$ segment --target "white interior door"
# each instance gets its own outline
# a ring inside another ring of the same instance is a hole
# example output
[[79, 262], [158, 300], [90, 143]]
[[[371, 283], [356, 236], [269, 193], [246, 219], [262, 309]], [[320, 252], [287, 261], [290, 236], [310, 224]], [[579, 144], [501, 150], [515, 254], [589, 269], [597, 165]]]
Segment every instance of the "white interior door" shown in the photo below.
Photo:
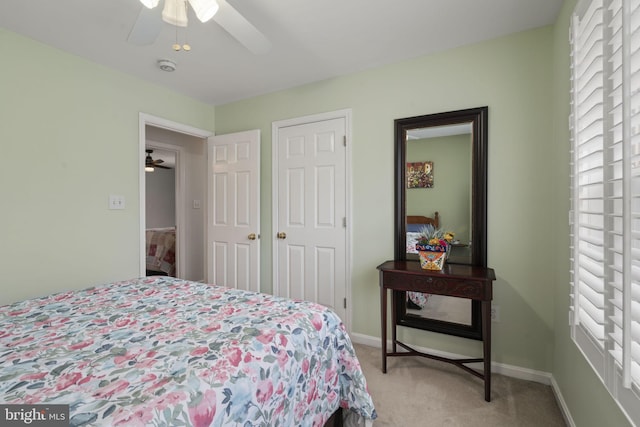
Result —
[[277, 177], [274, 222], [276, 241], [274, 252], [274, 295], [316, 302], [331, 308], [346, 322], [347, 272], [347, 242], [346, 117], [339, 117], [289, 126], [278, 127], [274, 157], [274, 173]]
[[259, 260], [260, 214], [260, 130], [242, 132], [211, 137], [208, 143], [209, 178], [208, 241], [207, 250], [208, 282], [229, 287], [259, 292], [260, 288]]

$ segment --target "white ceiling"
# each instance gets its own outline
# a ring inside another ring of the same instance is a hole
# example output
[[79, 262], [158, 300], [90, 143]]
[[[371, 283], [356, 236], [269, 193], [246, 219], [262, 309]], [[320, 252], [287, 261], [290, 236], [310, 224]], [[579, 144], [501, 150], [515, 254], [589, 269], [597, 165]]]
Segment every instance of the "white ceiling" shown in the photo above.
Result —
[[[171, 47], [176, 37], [176, 27], [163, 23], [162, 32], [153, 45], [137, 46], [126, 41], [142, 7], [140, 0], [0, 0], [0, 26], [10, 30], [103, 65], [142, 78], [213, 105], [218, 105], [374, 67], [554, 23], [564, 0], [226, 0], [267, 37], [272, 44], [271, 50], [263, 55], [252, 54], [212, 20], [203, 24], [191, 15], [186, 37], [192, 48], [192, 52], [174, 52]], [[159, 70], [156, 64], [159, 59], [170, 59], [177, 63], [176, 71], [169, 73]], [[178, 34], [181, 43], [185, 37], [183, 29]]]

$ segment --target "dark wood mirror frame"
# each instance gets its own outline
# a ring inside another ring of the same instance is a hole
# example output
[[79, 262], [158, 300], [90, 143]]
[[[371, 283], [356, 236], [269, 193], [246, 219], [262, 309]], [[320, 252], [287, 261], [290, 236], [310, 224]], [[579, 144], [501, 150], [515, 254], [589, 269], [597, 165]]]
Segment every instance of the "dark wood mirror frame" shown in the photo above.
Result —
[[[483, 267], [487, 267], [487, 171], [488, 107], [474, 108], [399, 119], [395, 121], [395, 260], [407, 260], [406, 245], [406, 143], [407, 131], [421, 128], [471, 123], [471, 136], [472, 149], [471, 194], [472, 217], [471, 222], [471, 259], [470, 264]], [[397, 324], [404, 326], [480, 340], [482, 339], [482, 326], [480, 301], [471, 301], [471, 325], [455, 323], [439, 320], [407, 315], [405, 292], [397, 291], [401, 294], [396, 299], [395, 315]]]

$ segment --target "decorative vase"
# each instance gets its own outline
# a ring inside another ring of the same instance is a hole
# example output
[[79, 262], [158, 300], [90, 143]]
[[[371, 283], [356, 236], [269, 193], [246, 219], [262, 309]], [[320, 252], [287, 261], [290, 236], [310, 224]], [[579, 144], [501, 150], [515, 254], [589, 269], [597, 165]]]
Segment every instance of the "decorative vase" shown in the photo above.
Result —
[[420, 263], [422, 269], [431, 270], [442, 270], [448, 254], [448, 245], [430, 245], [416, 244], [416, 249], [419, 255]]

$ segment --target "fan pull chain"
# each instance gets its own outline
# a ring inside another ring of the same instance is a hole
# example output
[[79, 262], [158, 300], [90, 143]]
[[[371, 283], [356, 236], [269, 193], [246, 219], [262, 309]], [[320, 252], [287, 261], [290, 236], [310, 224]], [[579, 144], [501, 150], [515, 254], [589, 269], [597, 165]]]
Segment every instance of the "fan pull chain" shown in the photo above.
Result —
[[[191, 47], [188, 41], [188, 32], [187, 34], [188, 24], [185, 28], [185, 43], [181, 46], [178, 40], [178, 27], [179, 26], [175, 25], [176, 33], [175, 38], [175, 42], [172, 46], [173, 50], [178, 51], [183, 50], [187, 52], [191, 51]], [[188, 2], [184, 1], [185, 13], [185, 17], [188, 12], [188, 8], [187, 3]], [[175, 0], [176, 2], [176, 10], [177, 8], [180, 0]]]
[[[187, 52], [191, 50], [191, 47], [187, 40], [182, 46], [181, 46], [179, 42], [178, 41], [178, 31], [176, 26], [176, 41], [172, 46], [172, 48], [176, 51], [178, 51], [183, 50]], [[184, 38], [187, 39], [187, 37]]]
[[175, 42], [172, 46], [172, 48], [176, 51], [180, 51], [181, 49], [181, 47], [179, 43], [178, 42], [178, 28], [179, 27], [175, 26], [175, 34], [176, 32], [175, 38]]
[[184, 34], [185, 32], [185, 42], [182, 47], [184, 51], [189, 52], [191, 49], [191, 47], [189, 43], [188, 42], [188, 27], [185, 27]]

